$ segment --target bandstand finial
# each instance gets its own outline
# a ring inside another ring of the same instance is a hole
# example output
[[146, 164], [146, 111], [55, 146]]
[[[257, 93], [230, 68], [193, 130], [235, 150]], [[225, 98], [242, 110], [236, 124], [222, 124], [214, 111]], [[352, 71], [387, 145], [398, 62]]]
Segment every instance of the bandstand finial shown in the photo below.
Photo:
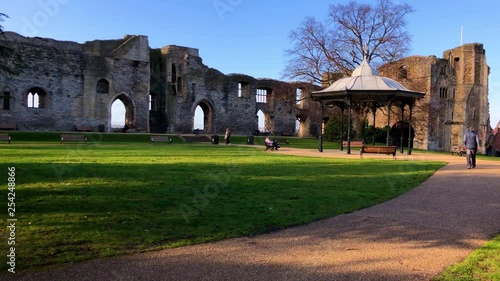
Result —
[[367, 61], [368, 62], [369, 62], [368, 51], [369, 51], [368, 46], [366, 43], [363, 48], [363, 59]]

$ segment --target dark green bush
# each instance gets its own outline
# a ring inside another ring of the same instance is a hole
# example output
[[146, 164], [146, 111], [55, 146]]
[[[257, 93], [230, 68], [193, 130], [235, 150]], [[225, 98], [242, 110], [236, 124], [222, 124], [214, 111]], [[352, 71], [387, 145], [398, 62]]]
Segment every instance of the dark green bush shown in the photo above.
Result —
[[[342, 127], [341, 116], [339, 115], [333, 115], [325, 125], [324, 132], [324, 140], [333, 142], [333, 141], [337, 142], [340, 141], [341, 131]], [[343, 130], [344, 128], [343, 137], [344, 141], [347, 137], [347, 119], [344, 115], [344, 119]]]
[[373, 136], [375, 136], [375, 142], [378, 143], [384, 143], [386, 142], [387, 134], [387, 125], [383, 128], [379, 128], [372, 126], [368, 126], [364, 128], [364, 133], [363, 137], [365, 141], [365, 143], [371, 143], [373, 140]]

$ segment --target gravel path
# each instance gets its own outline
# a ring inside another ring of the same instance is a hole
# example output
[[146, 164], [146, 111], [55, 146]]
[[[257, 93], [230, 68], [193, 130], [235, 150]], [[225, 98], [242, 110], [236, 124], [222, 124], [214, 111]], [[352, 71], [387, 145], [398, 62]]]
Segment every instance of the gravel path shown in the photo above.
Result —
[[[437, 160], [449, 163], [420, 186], [397, 198], [376, 206], [351, 213], [263, 235], [225, 240], [218, 242], [94, 261], [70, 265], [48, 271], [33, 273], [17, 273], [13, 275], [0, 275], [1, 280], [232, 280], [429, 280], [448, 266], [460, 261], [500, 231], [500, 161], [479, 160], [475, 169], [466, 170], [465, 157], [413, 153], [413, 155], [398, 155], [398, 161], [411, 160]], [[337, 151], [327, 151], [320, 153], [316, 150], [283, 148], [276, 153], [310, 156], [359, 158], [355, 151], [350, 155]], [[393, 158], [385, 155], [367, 155], [363, 158]]]

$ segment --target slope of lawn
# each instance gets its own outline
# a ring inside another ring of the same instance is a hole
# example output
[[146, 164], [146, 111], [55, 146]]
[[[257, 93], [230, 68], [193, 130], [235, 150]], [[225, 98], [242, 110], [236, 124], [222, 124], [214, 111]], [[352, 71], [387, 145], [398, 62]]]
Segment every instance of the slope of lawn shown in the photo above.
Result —
[[[355, 160], [289, 156], [263, 152], [262, 147], [216, 146], [212, 145], [127, 143], [65, 144], [39, 142], [22, 144], [0, 145], [0, 181], [6, 185], [8, 168], [15, 167], [15, 201], [17, 270], [27, 270], [102, 257], [180, 246], [272, 231], [293, 225], [301, 224], [370, 206], [400, 195], [417, 186], [445, 163], [383, 160]], [[0, 194], [0, 202], [7, 203], [8, 192], [5, 187]], [[7, 229], [3, 226], [0, 231], [1, 237], [7, 237]], [[6, 208], [1, 214], [4, 223], [8, 217]], [[0, 271], [5, 272], [8, 264], [1, 262]]]

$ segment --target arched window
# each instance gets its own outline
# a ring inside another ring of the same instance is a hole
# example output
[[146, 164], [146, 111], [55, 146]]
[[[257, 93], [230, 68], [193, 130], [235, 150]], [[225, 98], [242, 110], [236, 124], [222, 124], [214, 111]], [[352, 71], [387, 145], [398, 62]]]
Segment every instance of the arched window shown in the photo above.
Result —
[[408, 71], [406, 66], [404, 65], [399, 68], [399, 79], [407, 79], [408, 75]]
[[45, 91], [43, 89], [35, 87], [36, 88], [31, 88], [28, 92], [26, 96], [26, 106], [29, 108], [46, 108], [47, 104], [47, 95]]
[[454, 60], [454, 67], [457, 71], [459, 67], [460, 58], [459, 57], [455, 57]]
[[171, 82], [174, 83], [177, 81], [177, 73], [176, 68], [174, 64], [171, 64]]
[[199, 104], [196, 108], [194, 116], [193, 129], [194, 130], [198, 132], [200, 130], [202, 130], [203, 131], [205, 127], [205, 114], [202, 107]]
[[111, 128], [116, 129], [122, 129], [126, 123], [125, 119], [126, 113], [126, 109], [124, 104], [120, 99], [116, 99], [112, 104], [111, 111], [112, 112], [111, 117]]
[[261, 132], [266, 132], [265, 119], [265, 114], [261, 111], [263, 110], [259, 110], [257, 113], [258, 125], [258, 130]]
[[238, 83], [238, 97], [243, 98], [248, 98], [250, 95], [250, 84], [247, 82], [243, 82], [243, 81]]
[[302, 96], [303, 92], [302, 94], [302, 88], [297, 88], [296, 91], [296, 104], [301, 104], [303, 98]]
[[96, 90], [97, 93], [101, 93], [105, 94], [109, 93], [109, 83], [108, 81], [104, 79], [100, 79], [97, 83]]
[[157, 109], [157, 97], [156, 93], [152, 93], [152, 91], [149, 96], [149, 110], [152, 111], [156, 111]]

